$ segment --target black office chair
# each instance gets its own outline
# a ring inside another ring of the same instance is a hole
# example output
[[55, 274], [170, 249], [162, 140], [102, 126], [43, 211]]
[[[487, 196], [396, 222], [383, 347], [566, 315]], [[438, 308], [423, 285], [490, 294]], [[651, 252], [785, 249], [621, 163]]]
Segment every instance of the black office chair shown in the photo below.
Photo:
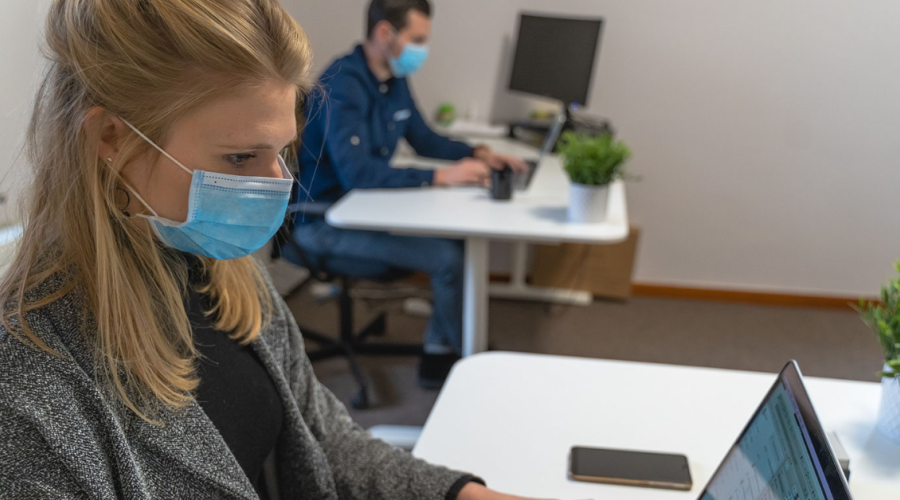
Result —
[[346, 357], [360, 391], [350, 402], [355, 409], [369, 408], [369, 390], [365, 375], [356, 359], [360, 355], [420, 356], [422, 352], [423, 344], [369, 342], [370, 337], [384, 335], [386, 331], [386, 313], [382, 313], [356, 333], [354, 329], [352, 286], [356, 281], [370, 281], [388, 284], [413, 274], [397, 268], [330, 255], [312, 255], [294, 241], [293, 234], [295, 216], [323, 217], [329, 205], [317, 203], [299, 203], [290, 206], [285, 222], [273, 240], [271, 256], [273, 260], [282, 258], [309, 271], [309, 277], [285, 295], [285, 299], [298, 292], [312, 281], [337, 283], [339, 290], [338, 300], [339, 308], [339, 337], [329, 336], [301, 326], [301, 330], [305, 338], [323, 346], [317, 350], [308, 350], [308, 356], [313, 362], [338, 356]]

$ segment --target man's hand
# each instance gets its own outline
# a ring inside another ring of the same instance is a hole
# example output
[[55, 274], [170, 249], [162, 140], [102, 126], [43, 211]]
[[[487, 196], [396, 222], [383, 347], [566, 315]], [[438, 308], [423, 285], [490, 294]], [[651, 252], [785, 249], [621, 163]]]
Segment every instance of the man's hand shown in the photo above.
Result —
[[494, 169], [501, 170], [507, 167], [511, 168], [514, 172], [521, 173], [527, 173], [529, 168], [526, 162], [521, 159], [512, 156], [499, 154], [494, 152], [487, 146], [478, 146], [474, 152], [474, 157], [484, 162]]
[[438, 186], [448, 186], [477, 185], [486, 186], [490, 184], [490, 170], [486, 163], [480, 160], [468, 158], [450, 166], [438, 169], [434, 173], [433, 185]]
[[471, 482], [462, 488], [456, 500], [534, 500], [522, 497], [503, 494], [489, 489], [477, 483]]

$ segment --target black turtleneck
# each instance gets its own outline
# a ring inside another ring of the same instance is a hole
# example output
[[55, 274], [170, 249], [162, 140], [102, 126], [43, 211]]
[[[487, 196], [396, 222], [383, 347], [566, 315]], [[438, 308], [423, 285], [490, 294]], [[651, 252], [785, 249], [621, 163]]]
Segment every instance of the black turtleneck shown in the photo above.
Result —
[[263, 462], [275, 448], [283, 423], [283, 406], [273, 381], [256, 353], [250, 345], [242, 345], [228, 337], [228, 333], [215, 329], [213, 319], [205, 316], [204, 312], [210, 310], [209, 297], [196, 291], [197, 286], [206, 282], [201, 272], [199, 260], [195, 256], [185, 255], [189, 265], [189, 293], [186, 307], [193, 331], [194, 344], [201, 356], [198, 369], [200, 382], [196, 395], [198, 403], [215, 426], [262, 499], [267, 498], [263, 470]]

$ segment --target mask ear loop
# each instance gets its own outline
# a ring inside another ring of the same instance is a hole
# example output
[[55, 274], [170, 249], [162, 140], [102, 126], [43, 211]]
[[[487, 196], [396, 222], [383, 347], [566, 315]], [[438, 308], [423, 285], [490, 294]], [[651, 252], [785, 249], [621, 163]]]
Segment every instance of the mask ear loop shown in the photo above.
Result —
[[156, 149], [162, 154], [184, 170], [190, 175], [193, 175], [193, 171], [185, 166], [144, 134], [140, 131], [134, 126], [125, 119], [120, 117], [121, 120], [139, 136], [148, 143]]
[[[129, 122], [123, 118], [119, 117], [126, 125], [140, 137], [166, 157], [181, 168], [190, 175], [193, 175], [193, 171], [189, 169], [163, 149]], [[130, 186], [127, 186], [128, 188], [143, 205], [152, 213], [154, 217], [159, 217], [158, 213], [143, 199], [137, 191]], [[137, 215], [143, 217], [148, 217], [148, 216], [141, 214]]]
[[[385, 56], [389, 62], [397, 59], [393, 54], [392, 48], [389, 43], [384, 52]], [[391, 26], [391, 36], [392, 38], [391, 43], [399, 43], [399, 39], [400, 33], [395, 27]]]

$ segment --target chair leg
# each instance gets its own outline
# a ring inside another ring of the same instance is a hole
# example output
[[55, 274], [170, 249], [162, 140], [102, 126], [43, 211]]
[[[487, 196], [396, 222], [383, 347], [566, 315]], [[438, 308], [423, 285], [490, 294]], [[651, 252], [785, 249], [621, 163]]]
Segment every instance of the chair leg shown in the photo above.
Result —
[[420, 356], [423, 351], [422, 345], [416, 344], [388, 343], [366, 343], [355, 346], [355, 350], [358, 354], [384, 356]]
[[359, 393], [351, 401], [351, 405], [357, 409], [367, 409], [369, 405], [369, 396], [368, 385], [363, 372], [358, 362], [355, 350], [358, 342], [353, 330], [353, 301], [350, 295], [351, 281], [348, 277], [341, 277], [341, 291], [339, 299], [340, 325], [340, 336], [342, 346], [354, 377], [359, 387]]
[[382, 313], [356, 334], [353, 329], [354, 321], [353, 302], [350, 292], [351, 279], [343, 277], [341, 281], [341, 292], [339, 298], [339, 337], [328, 336], [312, 331], [304, 331], [304, 338], [322, 344], [323, 348], [308, 353], [309, 358], [313, 361], [338, 356], [346, 357], [352, 374], [359, 388], [359, 392], [351, 399], [351, 407], [358, 409], [366, 409], [370, 407], [369, 392], [369, 385], [358, 360], [358, 355], [415, 356], [421, 355], [423, 347], [419, 344], [375, 343], [367, 343], [366, 338], [383, 335], [386, 331], [386, 314]]
[[304, 340], [313, 342], [317, 344], [321, 344], [321, 347], [314, 349], [307, 349], [307, 355], [311, 362], [318, 361], [344, 355], [344, 350], [339, 340], [332, 337], [314, 331], [301, 329]]
[[364, 374], [359, 364], [354, 351], [350, 346], [344, 345], [345, 354], [352, 373], [356, 381], [359, 388], [359, 392], [351, 401], [351, 405], [356, 409], [369, 409], [368, 385]]
[[313, 362], [319, 361], [345, 355], [345, 349], [340, 345], [332, 345], [307, 352], [307, 357]]
[[350, 293], [350, 279], [345, 277], [341, 279], [341, 288], [339, 300], [339, 312], [340, 316], [339, 321], [340, 334], [341, 340], [349, 344], [354, 343], [353, 320], [353, 302]]
[[371, 322], [361, 331], [356, 336], [356, 341], [361, 342], [370, 336], [374, 336], [378, 337], [383, 336], [386, 332], [386, 313], [381, 313], [378, 317]]
[[366, 409], [369, 407], [368, 386], [364, 373], [358, 362], [356, 352], [353, 343], [349, 343], [313, 332], [309, 332], [304, 335], [309, 339], [324, 344], [325, 347], [314, 350], [308, 351], [307, 355], [312, 362], [339, 356], [346, 358], [351, 370], [352, 375], [357, 383], [359, 390], [358, 394], [351, 400], [351, 405], [357, 409]]
[[340, 341], [332, 336], [325, 335], [317, 332], [305, 330], [301, 328], [302, 335], [304, 339], [313, 341], [317, 343], [328, 345], [336, 344]]

